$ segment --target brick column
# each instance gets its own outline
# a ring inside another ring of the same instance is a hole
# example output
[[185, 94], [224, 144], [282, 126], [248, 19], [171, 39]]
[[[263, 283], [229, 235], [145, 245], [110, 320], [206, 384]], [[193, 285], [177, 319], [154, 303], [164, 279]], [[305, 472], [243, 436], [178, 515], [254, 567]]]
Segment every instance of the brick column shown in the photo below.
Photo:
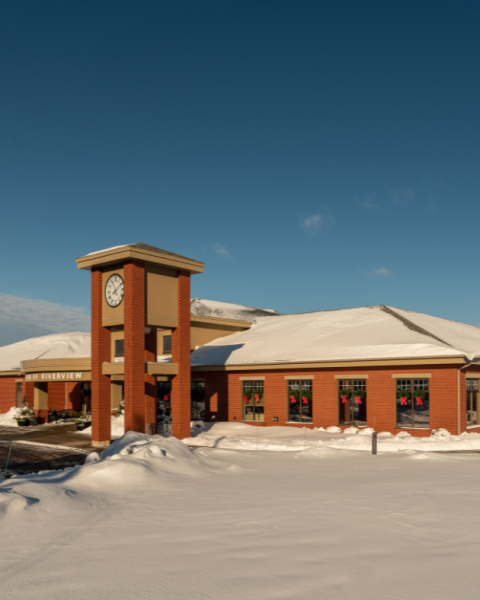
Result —
[[[156, 376], [145, 374], [145, 424], [149, 423], [156, 424], [156, 411], [157, 393]], [[157, 362], [157, 332], [155, 328], [151, 332], [145, 335], [145, 362]]]
[[178, 364], [178, 374], [172, 379], [172, 435], [180, 439], [190, 436], [191, 402], [191, 374], [190, 351], [190, 273], [183, 271], [179, 271], [178, 282], [178, 327], [172, 331], [172, 362]]
[[145, 433], [145, 301], [145, 270], [144, 263], [139, 261], [130, 261], [125, 263], [124, 268], [124, 372], [125, 398], [125, 431], [134, 431]]
[[98, 269], [92, 269], [91, 276], [91, 365], [92, 380], [91, 384], [92, 392], [91, 402], [92, 420], [92, 445], [97, 446], [108, 445], [111, 438], [110, 382], [110, 378], [102, 374], [102, 363], [111, 361], [111, 335], [109, 329], [102, 327], [102, 310], [103, 292], [102, 271]]

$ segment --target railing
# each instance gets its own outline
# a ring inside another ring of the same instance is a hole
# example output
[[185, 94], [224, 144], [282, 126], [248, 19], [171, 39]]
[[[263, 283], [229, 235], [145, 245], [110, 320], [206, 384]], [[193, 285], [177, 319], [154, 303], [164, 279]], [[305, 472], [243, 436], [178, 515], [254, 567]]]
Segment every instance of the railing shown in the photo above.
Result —
[[167, 438], [172, 436], [172, 423], [148, 423], [146, 426], [146, 431], [147, 435], [160, 435]]

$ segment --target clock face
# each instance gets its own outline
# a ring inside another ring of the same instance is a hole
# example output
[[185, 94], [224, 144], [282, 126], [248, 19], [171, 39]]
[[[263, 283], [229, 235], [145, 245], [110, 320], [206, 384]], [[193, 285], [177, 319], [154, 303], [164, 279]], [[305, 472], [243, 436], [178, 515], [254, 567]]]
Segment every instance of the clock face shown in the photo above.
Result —
[[118, 274], [112, 274], [109, 278], [106, 284], [105, 289], [105, 295], [107, 303], [112, 307], [116, 307], [122, 302], [124, 295], [124, 283], [122, 277]]

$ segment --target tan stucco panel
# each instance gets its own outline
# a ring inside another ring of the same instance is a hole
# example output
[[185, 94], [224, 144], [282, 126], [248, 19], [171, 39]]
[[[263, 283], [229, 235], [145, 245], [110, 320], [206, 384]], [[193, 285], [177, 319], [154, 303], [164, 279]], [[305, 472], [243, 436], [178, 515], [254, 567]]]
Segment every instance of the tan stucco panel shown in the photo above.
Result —
[[35, 383], [34, 388], [34, 410], [43, 410], [48, 409], [48, 387], [47, 383]]
[[178, 271], [158, 266], [148, 265], [146, 269], [146, 326], [161, 326], [178, 327]]
[[216, 339], [221, 338], [246, 329], [245, 327], [233, 327], [202, 323], [197, 323], [191, 325], [191, 349], [194, 350], [198, 347], [202, 346]]
[[122, 400], [123, 392], [122, 382], [112, 381], [111, 384], [111, 409], [114, 410], [118, 409]]

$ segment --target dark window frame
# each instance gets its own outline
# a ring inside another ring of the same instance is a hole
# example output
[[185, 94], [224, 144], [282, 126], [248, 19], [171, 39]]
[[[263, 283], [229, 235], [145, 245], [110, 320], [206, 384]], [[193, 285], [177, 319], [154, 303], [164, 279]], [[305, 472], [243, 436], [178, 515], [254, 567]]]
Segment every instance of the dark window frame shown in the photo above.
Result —
[[[162, 343], [163, 347], [162, 350], [162, 354], [167, 355], [173, 354], [172, 353], [172, 335], [170, 334], [168, 335], [164, 335], [163, 338]], [[168, 343], [167, 341], [168, 338]]]
[[[263, 380], [253, 380], [246, 380], [242, 381], [242, 421], [255, 423], [256, 422], [265, 422], [264, 405], [264, 398], [265, 388]], [[246, 418], [247, 413], [246, 408], [253, 408], [252, 415], [253, 415], [253, 419]], [[256, 402], [255, 393], [257, 390], [261, 390], [262, 396], [260, 400]], [[245, 393], [248, 391], [252, 392], [252, 397], [245, 402]], [[261, 415], [262, 418], [256, 418], [256, 414]]]
[[[307, 379], [303, 379], [300, 377], [296, 379], [287, 380], [287, 423], [309, 424], [313, 424], [313, 380]], [[293, 391], [298, 391], [299, 398], [295, 400], [294, 405], [298, 402], [299, 414], [298, 416], [299, 420], [297, 421], [291, 419], [291, 413], [292, 403], [291, 396]], [[307, 415], [302, 421], [303, 413], [303, 409], [305, 408], [302, 393], [304, 391], [308, 391], [310, 396], [311, 397], [307, 398], [310, 415]], [[290, 389], [290, 385], [298, 385], [298, 389]]]
[[[342, 426], [367, 427], [367, 401], [368, 397], [367, 380], [366, 378], [357, 378], [346, 376], [338, 379], [337, 390], [337, 425]], [[354, 394], [352, 393], [357, 389], [364, 390], [365, 394], [363, 401], [365, 408], [365, 420], [356, 419], [354, 418], [355, 406]], [[341, 399], [341, 391], [351, 391], [351, 397], [348, 402], [350, 414], [350, 420], [347, 422], [341, 422], [341, 410], [342, 406]], [[350, 384], [350, 388], [344, 386], [344, 382], [348, 382]]]
[[[124, 350], [124, 339], [117, 339], [114, 341], [115, 351], [115, 355], [114, 353], [115, 358], [124, 358], [125, 355]], [[120, 345], [121, 349], [119, 351], [119, 347]]]
[[[473, 427], [480, 424], [479, 419], [478, 403], [479, 397], [478, 395], [479, 391], [478, 378], [466, 378], [466, 405], [467, 427]], [[469, 412], [471, 416], [474, 412], [476, 416], [475, 421], [469, 420]], [[475, 402], [475, 412], [473, 409], [473, 405]]]
[[[395, 429], [430, 429], [430, 378], [420, 377], [414, 378], [407, 377], [395, 379]], [[399, 401], [398, 394], [402, 389], [410, 391], [410, 397], [408, 401], [411, 405], [412, 416], [410, 425], [399, 424], [398, 418], [398, 414]], [[426, 391], [427, 396], [425, 400], [421, 401], [428, 403], [428, 425], [423, 424], [415, 424], [415, 396], [414, 392], [420, 390]], [[406, 385], [400, 382], [410, 382], [410, 386], [408, 387], [399, 388], [399, 385]], [[421, 384], [415, 384], [415, 382], [425, 382]], [[427, 388], [420, 386], [425, 386], [426, 381]]]

